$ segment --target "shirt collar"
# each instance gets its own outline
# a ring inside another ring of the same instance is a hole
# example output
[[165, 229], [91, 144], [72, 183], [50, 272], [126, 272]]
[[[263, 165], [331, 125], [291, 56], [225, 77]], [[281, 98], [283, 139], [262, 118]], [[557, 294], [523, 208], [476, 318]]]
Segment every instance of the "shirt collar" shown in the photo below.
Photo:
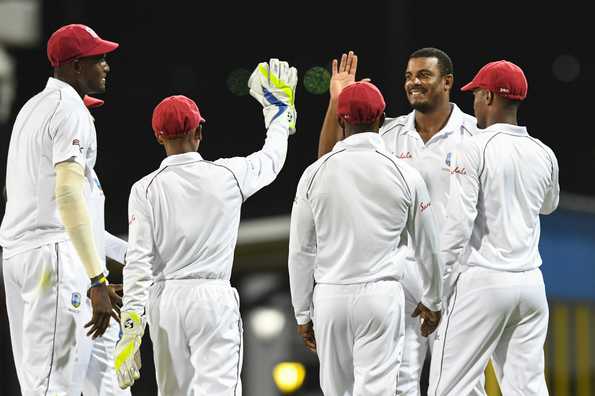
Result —
[[382, 138], [378, 133], [374, 132], [366, 132], [362, 133], [358, 133], [350, 136], [336, 143], [332, 151], [336, 151], [349, 148], [364, 148], [373, 149], [386, 150], [386, 147]]
[[[445, 126], [432, 137], [437, 136], [459, 130], [463, 122], [463, 113], [460, 109], [456, 104], [451, 102], [452, 110], [447, 122]], [[408, 114], [406, 122], [404, 129], [404, 133], [414, 133], [419, 135], [415, 127], [415, 110], [414, 110]]]
[[53, 77], [49, 77], [48, 81], [45, 88], [61, 90], [64, 94], [76, 99], [86, 110], [88, 108], [84, 104], [83, 100], [72, 86], [69, 84]]
[[197, 152], [188, 152], [186, 153], [178, 154], [169, 156], [164, 159], [160, 164], [160, 168], [165, 168], [163, 167], [174, 165], [178, 165], [203, 160], [202, 156]]
[[503, 132], [523, 136], [527, 136], [528, 134], [527, 128], [523, 126], [519, 126], [505, 123], [497, 123], [490, 126], [483, 130], [480, 130], [480, 132], [490, 131], [491, 132]]

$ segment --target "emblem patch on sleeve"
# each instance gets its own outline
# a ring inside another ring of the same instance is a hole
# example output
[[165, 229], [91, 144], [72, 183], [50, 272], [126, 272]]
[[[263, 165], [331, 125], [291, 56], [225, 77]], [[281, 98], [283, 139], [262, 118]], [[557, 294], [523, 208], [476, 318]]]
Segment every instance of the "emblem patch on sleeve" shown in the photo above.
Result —
[[73, 292], [71, 298], [71, 303], [74, 308], [78, 308], [80, 306], [81, 302], [81, 294], [77, 292]]

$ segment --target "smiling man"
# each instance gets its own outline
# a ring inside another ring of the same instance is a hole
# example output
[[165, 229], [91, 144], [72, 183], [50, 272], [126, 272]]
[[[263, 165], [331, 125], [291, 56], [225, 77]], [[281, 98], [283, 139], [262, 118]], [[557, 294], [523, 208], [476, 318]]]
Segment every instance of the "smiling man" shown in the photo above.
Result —
[[106, 78], [110, 70], [104, 55], [118, 48], [117, 43], [101, 39], [92, 29], [84, 25], [75, 24], [62, 27], [52, 34], [47, 44], [47, 54], [54, 71], [44, 90], [33, 97], [21, 109], [14, 124], [8, 152], [6, 185], [7, 195], [6, 211], [0, 229], [0, 244], [3, 248], [3, 270], [12, 345], [22, 395], [70, 395], [74, 390], [74, 378], [86, 374], [74, 372], [79, 357], [77, 335], [88, 313], [84, 298], [89, 295], [93, 312], [91, 320], [85, 325], [93, 338], [101, 337], [109, 326], [111, 316], [117, 317], [111, 302], [118, 303], [119, 298], [107, 285], [105, 266], [101, 258], [105, 256], [105, 236], [103, 226], [103, 206], [102, 195], [94, 169], [97, 152], [97, 139], [92, 117], [82, 100], [85, 95], [105, 92]]
[[[456, 146], [476, 133], [476, 119], [462, 112], [455, 103], [450, 102], [450, 93], [454, 80], [452, 61], [446, 53], [436, 48], [423, 48], [411, 53], [404, 76], [404, 89], [413, 111], [406, 115], [386, 119], [379, 132], [388, 150], [393, 154], [418, 170], [426, 183], [431, 198], [433, 211], [439, 229], [444, 224], [450, 179], [449, 166], [450, 154]], [[399, 372], [398, 395], [421, 395], [420, 378], [426, 353], [432, 344], [432, 340], [422, 336], [418, 319], [411, 316], [423, 294], [420, 267], [426, 263], [416, 262], [412, 247], [412, 243], [400, 249], [399, 255], [407, 272], [401, 282], [405, 293], [405, 340], [403, 358]], [[336, 120], [336, 105], [339, 95], [346, 86], [354, 82], [357, 66], [357, 56], [352, 52], [343, 55], [340, 62], [334, 61], [330, 92], [330, 102], [320, 136], [319, 157], [329, 152], [335, 143], [342, 138], [340, 127]], [[445, 301], [448, 296], [450, 275], [448, 273], [445, 285]], [[479, 385], [478, 394], [483, 393]]]

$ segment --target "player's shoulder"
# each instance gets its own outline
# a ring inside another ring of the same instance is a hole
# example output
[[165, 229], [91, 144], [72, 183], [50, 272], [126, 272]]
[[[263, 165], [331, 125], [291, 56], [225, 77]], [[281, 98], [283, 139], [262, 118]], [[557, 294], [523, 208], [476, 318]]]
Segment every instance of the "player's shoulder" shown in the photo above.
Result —
[[141, 178], [134, 183], [131, 188], [131, 194], [135, 194], [139, 197], [146, 197], [148, 193], [149, 188], [154, 182], [158, 175], [166, 168], [161, 167], [157, 169]]
[[478, 133], [477, 122], [476, 118], [474, 116], [464, 112], [454, 103], [451, 103], [453, 107], [451, 117], [455, 117], [459, 126], [459, 130], [462, 137], [468, 137], [476, 135]]
[[552, 148], [543, 142], [539, 139], [530, 135], [528, 135], [529, 138], [545, 151], [550, 158], [550, 159], [556, 161], [557, 163], [557, 158]]
[[379, 134], [383, 137], [387, 137], [385, 136], [399, 134], [403, 129], [409, 122], [409, 118], [411, 117], [413, 113], [408, 114], [395, 117], [387, 117], [379, 131]]

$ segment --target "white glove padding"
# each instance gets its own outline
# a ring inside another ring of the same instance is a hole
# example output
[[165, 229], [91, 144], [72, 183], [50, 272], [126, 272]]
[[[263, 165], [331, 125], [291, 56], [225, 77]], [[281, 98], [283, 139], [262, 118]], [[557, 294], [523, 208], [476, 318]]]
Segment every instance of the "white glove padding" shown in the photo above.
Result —
[[139, 350], [144, 332], [145, 325], [139, 315], [133, 311], [122, 312], [121, 319], [122, 336], [116, 345], [115, 358], [115, 368], [120, 388], [125, 389], [133, 385], [134, 381], [140, 378], [141, 359]]
[[253, 72], [248, 81], [248, 85], [250, 89], [250, 95], [254, 97], [263, 107], [263, 112], [265, 119], [265, 127], [268, 129], [271, 123], [277, 119], [286, 119], [289, 124], [289, 134], [295, 133], [297, 114], [295, 107], [295, 90], [298, 80], [296, 68], [289, 66], [287, 62], [272, 58], [269, 63], [263, 62], [258, 65]]

